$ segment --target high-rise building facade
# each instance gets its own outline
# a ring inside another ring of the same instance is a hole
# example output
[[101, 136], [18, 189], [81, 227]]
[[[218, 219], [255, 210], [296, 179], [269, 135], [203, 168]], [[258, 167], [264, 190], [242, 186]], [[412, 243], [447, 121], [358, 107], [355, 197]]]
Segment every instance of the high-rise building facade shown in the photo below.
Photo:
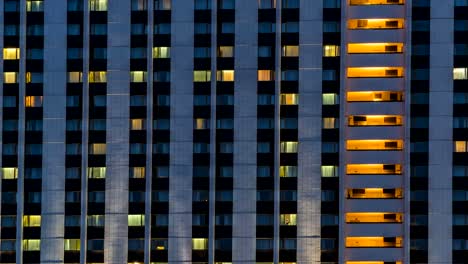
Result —
[[351, 264], [465, 263], [468, 258], [468, 90], [468, 0], [0, 0], [0, 156], [0, 263], [109, 263], [162, 264], [171, 263], [222, 264], [241, 263], [278, 264], [340, 263]]

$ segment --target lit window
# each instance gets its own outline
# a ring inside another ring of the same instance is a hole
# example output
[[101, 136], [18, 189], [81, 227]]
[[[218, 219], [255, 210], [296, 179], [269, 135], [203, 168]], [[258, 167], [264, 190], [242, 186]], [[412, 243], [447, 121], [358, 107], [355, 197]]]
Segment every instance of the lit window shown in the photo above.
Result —
[[88, 215], [87, 218], [87, 224], [88, 226], [97, 227], [103, 227], [105, 224], [105, 216], [103, 215]]
[[220, 70], [218, 71], [217, 72], [217, 81], [223, 81], [227, 82], [227, 81], [231, 82], [234, 81], [234, 70]]
[[194, 121], [194, 129], [198, 130], [201, 129], [209, 129], [210, 127], [210, 120], [208, 119], [200, 118], [196, 118]]
[[80, 239], [64, 239], [64, 250], [67, 251], [80, 251]]
[[403, 77], [404, 71], [403, 67], [351, 67], [347, 69], [347, 77], [350, 78], [377, 78], [398, 77]]
[[29, 12], [42, 12], [43, 10], [43, 1], [26, 1], [26, 11]]
[[388, 174], [400, 174], [402, 173], [401, 166], [400, 164], [350, 164], [346, 165], [346, 173], [350, 175], [366, 175], [379, 174], [383, 175]]
[[453, 79], [456, 80], [464, 80], [468, 79], [468, 68], [454, 68], [453, 71]]
[[23, 226], [26, 227], [40, 227], [41, 225], [41, 216], [39, 215], [24, 215], [23, 218]]
[[153, 50], [153, 58], [159, 58], [157, 59], [166, 58], [170, 58], [170, 47], [154, 47]]
[[334, 45], [324, 45], [323, 50], [323, 56], [326, 57], [336, 57], [340, 55], [340, 46]]
[[299, 55], [299, 46], [295, 45], [284, 45], [282, 48], [282, 56], [287, 57], [298, 57]]
[[40, 239], [24, 239], [23, 242], [23, 250], [26, 251], [39, 251], [40, 249]]
[[402, 247], [403, 243], [403, 239], [400, 237], [346, 237], [346, 247], [369, 247], [373, 248], [384, 247], [398, 247], [396, 248]]
[[107, 11], [107, 0], [89, 0], [89, 10], [92, 11]]
[[25, 81], [27, 83], [42, 83], [43, 81], [43, 73], [39, 72], [26, 72]]
[[295, 226], [296, 224], [296, 214], [281, 214], [280, 217], [280, 225], [288, 225]]
[[68, 82], [71, 83], [81, 83], [82, 81], [82, 72], [68, 72]]
[[192, 249], [195, 250], [207, 250], [208, 248], [208, 239], [206, 238], [193, 238], [192, 241]]
[[131, 167], [130, 170], [130, 178], [145, 178], [145, 167]]
[[283, 105], [297, 105], [299, 102], [299, 95], [297, 94], [281, 94], [280, 97], [280, 104]]
[[402, 53], [403, 51], [403, 43], [350, 43], [352, 44], [348, 44], [348, 53], [353, 54], [363, 54], [372, 53], [370, 54], [379, 53]]
[[380, 115], [369, 115], [365, 116], [349, 116], [348, 119], [348, 125], [351, 126], [398, 126], [402, 125], [403, 120], [402, 116]]
[[232, 46], [222, 46], [218, 47], [218, 57], [222, 57], [227, 58], [234, 57], [234, 47]]
[[347, 95], [347, 101], [350, 102], [394, 102], [403, 101], [403, 92], [377, 91], [363, 91], [361, 92], [348, 92]]
[[4, 72], [4, 83], [9, 84], [13, 83], [17, 83], [18, 81], [18, 73], [16, 72]]
[[89, 154], [94, 155], [105, 155], [106, 153], [106, 144], [104, 143], [93, 143], [95, 144], [90, 144], [89, 149]]
[[210, 82], [211, 80], [211, 71], [207, 70], [209, 71], [195, 71], [193, 72], [194, 78], [194, 82]]
[[394, 189], [372, 188], [366, 188], [362, 189], [347, 189], [346, 192], [346, 197], [349, 199], [399, 199], [403, 197], [403, 193], [402, 189], [398, 188]]
[[338, 94], [332, 93], [324, 93], [326, 94], [322, 94], [322, 104], [325, 105], [335, 105], [339, 104], [339, 98]]
[[11, 168], [2, 168], [1, 173], [2, 171], [2, 179], [17, 179], [18, 175], [18, 169], [13, 167]]
[[131, 119], [131, 125], [130, 123], [131, 129], [132, 130], [144, 130], [145, 128], [145, 119]]
[[6, 60], [16, 60], [20, 59], [20, 49], [18, 48], [4, 48], [3, 51], [3, 59]]
[[454, 151], [457, 152], [468, 152], [467, 146], [468, 144], [467, 144], [468, 142], [466, 141], [455, 141], [454, 144]]
[[157, 10], [170, 10], [171, 8], [171, 0], [155, 0], [154, 5], [154, 9]]
[[325, 117], [327, 118], [323, 118], [323, 129], [333, 129], [338, 128], [338, 118], [330, 117]]
[[88, 177], [89, 178], [100, 179], [104, 179], [106, 176], [106, 167], [89, 167], [87, 171]]
[[282, 177], [297, 177], [297, 166], [280, 166], [279, 173], [281, 178]]
[[275, 73], [274, 70], [258, 70], [258, 81], [274, 81], [275, 77]]
[[348, 28], [351, 29], [399, 29], [403, 28], [404, 23], [404, 19], [398, 19], [393, 18], [389, 19], [352, 19], [348, 20]]
[[145, 224], [145, 216], [144, 214], [140, 214], [138, 215], [128, 215], [128, 226], [144, 226]]
[[403, 215], [400, 213], [392, 213], [370, 212], [366, 212], [364, 213], [346, 213], [346, 222], [355, 224], [358, 223], [401, 223], [403, 220]]
[[298, 146], [298, 142], [281, 142], [280, 145], [280, 152], [283, 153], [297, 153]]
[[346, 145], [347, 150], [356, 150], [354, 151], [360, 150], [364, 151], [365, 150], [399, 150], [403, 149], [403, 140], [379, 140], [375, 139], [377, 140], [347, 140]]
[[[167, 250], [168, 248], [168, 240], [166, 239], [152, 239], [151, 242], [151, 249], [154, 250]], [[161, 263], [155, 263], [151, 262], [151, 264], [163, 264]]]
[[[350, 5], [393, 5], [404, 4], [404, 0], [350, 0]], [[347, 264], [349, 264], [348, 262]]]
[[322, 165], [321, 168], [321, 176], [324, 177], [338, 177], [339, 171], [338, 166], [326, 165]]
[[26, 96], [25, 99], [25, 107], [40, 107], [42, 106], [42, 102], [43, 98], [42, 96]]
[[103, 71], [92, 71], [90, 72], [89, 73], [89, 83], [103, 83], [107, 82], [107, 72]]
[[146, 82], [147, 80], [147, 72], [145, 71], [131, 71], [130, 74], [130, 82]]

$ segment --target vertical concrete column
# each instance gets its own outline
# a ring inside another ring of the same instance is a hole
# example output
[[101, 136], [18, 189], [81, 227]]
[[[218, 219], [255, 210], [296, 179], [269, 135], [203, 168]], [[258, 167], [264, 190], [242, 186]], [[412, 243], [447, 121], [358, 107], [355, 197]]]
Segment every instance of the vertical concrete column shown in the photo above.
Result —
[[41, 263], [55, 263], [64, 261], [64, 228], [65, 202], [65, 139], [66, 117], [66, 84], [67, 18], [67, 2], [59, 0], [44, 1], [44, 77], [43, 100], [43, 144], [42, 177], [41, 240]]
[[130, 1], [108, 1], [108, 12], [107, 75], [107, 106], [106, 137], [107, 145], [106, 162], [107, 170], [106, 174], [105, 213], [105, 245], [104, 258], [105, 263], [126, 263], [128, 251], [128, 195], [129, 173], [129, 103], [130, 93], [129, 89], [130, 83], [130, 23], [131, 10]]
[[300, 24], [299, 75], [300, 79], [299, 90], [298, 137], [299, 141], [298, 160], [298, 175], [297, 242], [297, 263], [320, 263], [320, 238], [321, 230], [320, 226], [321, 212], [321, 140], [322, 118], [322, 14], [322, 1], [313, 1], [301, 0], [300, 5]]
[[172, 0], [171, 53], [171, 117], [170, 121], [171, 137], [170, 147], [169, 208], [168, 259], [170, 263], [191, 263], [192, 249], [192, 184], [193, 130], [193, 71], [194, 1]]
[[452, 263], [452, 176], [453, 130], [453, 80], [454, 6], [454, 1], [431, 1], [430, 50], [430, 77], [429, 98], [430, 102], [429, 115], [429, 174], [428, 189], [429, 208], [428, 259], [429, 263]]
[[257, 30], [258, 10], [258, 2], [249, 0], [237, 0], [236, 4], [235, 23], [235, 62], [234, 66], [235, 72], [234, 97], [234, 127], [233, 186], [233, 252], [232, 259], [233, 263], [254, 263], [256, 256], [255, 252], [256, 246], [256, 209], [257, 133], [257, 64], [258, 34]]

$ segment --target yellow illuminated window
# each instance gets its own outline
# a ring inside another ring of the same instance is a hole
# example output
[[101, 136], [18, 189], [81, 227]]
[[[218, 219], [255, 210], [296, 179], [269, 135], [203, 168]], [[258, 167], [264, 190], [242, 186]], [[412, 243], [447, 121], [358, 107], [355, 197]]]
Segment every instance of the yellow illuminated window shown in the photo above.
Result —
[[297, 166], [280, 166], [279, 173], [281, 178], [282, 177], [297, 177]]
[[80, 239], [64, 239], [64, 250], [67, 251], [79, 251], [80, 249]]
[[130, 168], [131, 170], [131, 178], [145, 178], [145, 167], [134, 167]]
[[363, 91], [361, 92], [348, 92], [347, 95], [347, 101], [350, 102], [390, 102], [403, 101], [403, 92], [383, 91]]
[[217, 81], [228, 81], [230, 82], [234, 81], [234, 70], [220, 70], [218, 71], [217, 72]]
[[468, 68], [454, 68], [453, 71], [453, 79], [456, 80], [464, 80], [468, 79]]
[[4, 83], [10, 84], [13, 83], [18, 83], [18, 73], [16, 72], [4, 72]]
[[389, 18], [385, 19], [352, 19], [348, 20], [348, 28], [351, 29], [399, 29], [403, 28], [404, 23], [404, 19], [392, 18]]
[[88, 178], [101, 179], [105, 178], [106, 176], [106, 167], [89, 167], [87, 171], [88, 177]]
[[81, 83], [82, 81], [82, 72], [69, 72], [68, 75], [68, 82], [71, 83]]
[[350, 0], [350, 5], [387, 5], [404, 4], [404, 0]]
[[338, 128], [338, 118], [328, 117], [327, 118], [323, 118], [323, 129], [333, 129]]
[[90, 72], [89, 73], [89, 83], [103, 83], [107, 82], [107, 72], [103, 71], [92, 71]]
[[338, 177], [339, 171], [339, 167], [337, 166], [326, 165], [322, 165], [321, 168], [321, 176], [324, 177]]
[[275, 77], [274, 71], [272, 70], [258, 70], [258, 81], [274, 81]]
[[455, 141], [454, 144], [454, 151], [457, 152], [468, 152], [467, 145], [468, 147], [467, 141]]
[[18, 169], [14, 167], [10, 167], [12, 168], [2, 168], [2, 179], [17, 179], [18, 175]]
[[196, 118], [194, 121], [194, 129], [209, 129], [210, 127], [210, 120], [208, 119], [200, 118]]
[[170, 58], [170, 47], [153, 47], [153, 58], [159, 58], [157, 59], [164, 58]]
[[41, 225], [41, 216], [39, 215], [24, 215], [23, 218], [23, 226], [26, 227], [40, 227]]
[[287, 57], [298, 57], [299, 55], [299, 46], [295, 45], [284, 45], [282, 48], [282, 56]]
[[401, 165], [399, 164], [349, 164], [347, 165], [346, 166], [346, 173], [350, 175], [366, 175], [379, 174], [383, 175], [390, 174], [401, 174]]
[[348, 53], [352, 54], [383, 53], [402, 53], [403, 51], [403, 43], [350, 43], [352, 44], [348, 44]]
[[43, 10], [43, 1], [32, 1], [28, 0], [27, 2], [26, 0], [26, 11], [29, 12], [42, 12]]
[[346, 222], [349, 223], [399, 223], [403, 222], [403, 215], [400, 213], [396, 213], [376, 212], [367, 212], [363, 213], [346, 213]]
[[298, 143], [299, 142], [280, 142], [280, 152], [283, 153], [297, 153]]
[[145, 128], [145, 119], [131, 119], [131, 130], [144, 130]]
[[332, 93], [325, 93], [323, 94], [322, 95], [322, 104], [325, 105], [334, 105], [339, 104], [339, 98], [338, 94]]
[[192, 249], [195, 250], [207, 250], [208, 248], [208, 239], [206, 238], [193, 238], [192, 241]]
[[24, 239], [23, 242], [23, 250], [26, 251], [39, 251], [40, 249], [40, 239]]
[[395, 264], [402, 264], [402, 262], [400, 261], [391, 262], [377, 261], [346, 261], [346, 264], [384, 264], [388, 263]]
[[334, 45], [324, 45], [323, 48], [323, 56], [326, 57], [336, 57], [340, 55], [340, 46]]
[[42, 96], [26, 96], [25, 99], [25, 107], [40, 107], [42, 106], [42, 102], [43, 98]]
[[348, 125], [351, 126], [397, 126], [402, 125], [403, 117], [401, 116], [379, 115], [368, 115], [364, 116], [349, 116], [348, 119]]
[[232, 46], [221, 46], [219, 47], [218, 48], [218, 57], [229, 58], [234, 56], [234, 47]]
[[346, 240], [346, 247], [398, 247], [396, 248], [402, 247], [403, 238], [399, 237], [347, 237]]
[[378, 78], [399, 77], [403, 77], [404, 70], [403, 67], [351, 67], [347, 69], [347, 77], [350, 78]]
[[280, 225], [288, 225], [295, 226], [296, 224], [296, 214], [281, 214], [280, 217]]
[[145, 71], [131, 71], [130, 74], [130, 82], [146, 82], [147, 78], [147, 72]]
[[280, 104], [283, 105], [297, 105], [299, 101], [299, 95], [297, 94], [281, 94], [280, 97]]
[[402, 189], [398, 188], [394, 189], [372, 188], [367, 188], [363, 189], [347, 189], [346, 192], [346, 197], [349, 199], [399, 199], [403, 197], [403, 193]]
[[4, 48], [3, 51], [3, 59], [6, 60], [16, 60], [20, 59], [20, 49], [18, 48]]
[[347, 150], [401, 150], [403, 147], [403, 140], [347, 140], [347, 145], [346, 143]]
[[89, 149], [89, 154], [94, 155], [105, 155], [106, 153], [106, 144], [104, 143], [92, 143], [94, 144], [90, 144]]
[[90, 11], [107, 11], [107, 0], [89, 0], [89, 7]]
[[194, 71], [194, 82], [209, 82], [211, 79], [211, 71]]
[[145, 215], [143, 214], [139, 214], [137, 215], [128, 215], [128, 226], [144, 226], [145, 219]]

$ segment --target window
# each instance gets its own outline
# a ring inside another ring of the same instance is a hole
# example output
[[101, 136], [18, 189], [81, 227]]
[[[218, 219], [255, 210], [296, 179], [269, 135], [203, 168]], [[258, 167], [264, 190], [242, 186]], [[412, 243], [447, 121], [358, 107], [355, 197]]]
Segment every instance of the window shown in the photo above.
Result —
[[39, 251], [40, 249], [40, 239], [24, 239], [23, 242], [23, 250], [26, 251]]
[[260, 129], [273, 129], [275, 125], [274, 120], [273, 118], [259, 118], [257, 121], [257, 128]]
[[20, 49], [18, 48], [4, 48], [3, 51], [3, 59], [6, 60], [16, 60], [20, 59]]
[[80, 239], [64, 239], [64, 250], [67, 251], [80, 251]]
[[104, 249], [104, 240], [102, 239], [89, 239], [87, 242], [87, 249], [91, 251], [103, 251]]
[[466, 141], [454, 141], [454, 152], [468, 152], [468, 142]]
[[153, 144], [153, 153], [158, 154], [168, 154], [170, 150], [170, 143], [168, 142], [160, 142]]
[[77, 167], [69, 167], [71, 168], [66, 168], [66, 170], [65, 175], [66, 179], [79, 179], [80, 177], [81, 172], [81, 168]]
[[275, 103], [275, 95], [273, 94], [259, 94], [257, 98], [257, 101], [258, 105], [274, 105]]
[[92, 11], [107, 11], [107, 0], [89, 0], [89, 10]]
[[80, 201], [80, 192], [78, 191], [70, 191], [65, 193], [65, 202], [68, 203], [79, 203]]
[[368, 115], [366, 116], [349, 116], [348, 119], [348, 125], [351, 126], [398, 126], [402, 125], [403, 121], [403, 120], [402, 116], [380, 115]]
[[207, 250], [208, 248], [208, 238], [193, 238], [192, 241], [192, 249], [195, 250]]
[[170, 122], [169, 119], [157, 119], [153, 121], [153, 128], [156, 130], [169, 130], [170, 126]]
[[105, 155], [106, 153], [106, 144], [104, 143], [94, 143], [89, 145], [89, 154], [92, 155]]
[[404, 71], [403, 67], [349, 67], [347, 70], [347, 77], [350, 78], [380, 78], [399, 77], [403, 77], [404, 73]]
[[455, 6], [468, 6], [468, 0], [455, 0]]
[[256, 250], [272, 250], [273, 248], [273, 243], [274, 245], [273, 239], [269, 239], [257, 238], [256, 241]]
[[338, 22], [328, 22], [324, 21], [323, 24], [323, 32], [326, 33], [340, 32], [340, 23]]
[[284, 239], [280, 239], [280, 249], [285, 250], [296, 250], [297, 246], [297, 242], [296, 239], [290, 238], [289, 239], [283, 238]]
[[284, 45], [282, 48], [282, 56], [287, 57], [298, 57], [299, 55], [299, 46], [295, 45]]
[[297, 129], [298, 127], [298, 122], [297, 118], [280, 118], [280, 128], [283, 129]]
[[280, 152], [283, 153], [297, 153], [298, 146], [298, 142], [284, 142], [284, 141], [280, 143]]
[[147, 33], [147, 26], [144, 24], [131, 24], [131, 35], [146, 35]]
[[130, 129], [133, 130], [144, 130], [146, 128], [145, 119], [131, 119], [130, 122]]
[[152, 194], [152, 200], [156, 202], [168, 202], [169, 200], [169, 195], [168, 191], [154, 191]]
[[18, 83], [18, 73], [16, 72], [4, 72], [4, 83], [7, 84]]
[[29, 12], [43, 12], [43, 1], [28, 1], [30, 0], [26, 1], [26, 11]]
[[101, 179], [105, 178], [106, 176], [106, 167], [89, 167], [87, 171], [88, 178]]
[[297, 105], [299, 102], [299, 95], [297, 94], [281, 94], [280, 97], [280, 104], [283, 105]]
[[257, 201], [273, 201], [274, 199], [273, 191], [271, 190], [258, 190], [257, 193]]
[[146, 59], [147, 49], [145, 48], [141, 48], [141, 47], [139, 48], [131, 48], [130, 53], [130, 58], [133, 59]]
[[153, 47], [153, 58], [161, 59], [164, 58], [170, 58], [170, 47]]
[[25, 99], [25, 107], [42, 107], [42, 103], [43, 97], [41, 96], [26, 96]]
[[403, 28], [404, 24], [404, 19], [392, 18], [386, 18], [382, 19], [349, 19], [348, 22], [348, 29], [354, 30], [358, 29], [359, 30], [366, 30], [389, 29], [399, 29]]
[[17, 179], [18, 175], [18, 169], [15, 167], [11, 167], [13, 168], [2, 168], [1, 171], [2, 175], [2, 179]]
[[194, 74], [194, 82], [210, 82], [211, 80], [211, 71], [194, 71], [193, 76]]
[[216, 225], [228, 226], [232, 225], [232, 214], [218, 214], [220, 215], [216, 215], [215, 220]]
[[282, 33], [298, 33], [299, 31], [299, 23], [297, 22], [285, 22], [281, 24], [282, 29]]
[[225, 94], [218, 94], [217, 97], [217, 105], [234, 105], [234, 97], [233, 95]]
[[42, 155], [42, 144], [25, 144], [25, 155]]
[[234, 123], [233, 119], [225, 118], [224, 119], [220, 119], [216, 120], [216, 128], [219, 129], [233, 129]]
[[233, 198], [233, 192], [231, 191], [217, 191], [215, 196], [216, 200], [216, 201], [223, 202], [232, 202]]
[[80, 215], [68, 215], [66, 216], [65, 217], [65, 225], [66, 227], [75, 226], [80, 226]]
[[67, 51], [67, 59], [82, 59], [83, 57], [83, 52], [82, 48], [68, 48]]
[[258, 24], [258, 33], [275, 33], [276, 29], [276, 24], [272, 22], [261, 22], [259, 23]]
[[82, 81], [82, 72], [68, 72], [68, 82], [71, 83], [81, 83]]
[[91, 24], [90, 27], [90, 34], [93, 35], [100, 35], [102, 36], [107, 35], [107, 24]]
[[276, 6], [276, 0], [258, 0], [259, 8], [260, 9], [274, 9]]
[[339, 104], [339, 99], [338, 94], [332, 93], [324, 93], [326, 94], [322, 94], [322, 104], [325, 105], [335, 105]]
[[326, 8], [340, 8], [341, 4], [341, 1], [339, 0], [324, 0], [323, 3], [323, 7]]
[[271, 151], [270, 142], [258, 142], [257, 145], [257, 152], [260, 153], [270, 153]]
[[275, 79], [275, 71], [273, 70], [258, 70], [258, 81], [274, 81]]
[[221, 24], [221, 32], [219, 33], [224, 34], [234, 34], [235, 32], [235, 24], [233, 23], [228, 23], [226, 22]]
[[[404, 0], [351, 0], [350, 3], [350, 5], [389, 5], [400, 4], [404, 4]], [[334, 1], [336, 0], [331, 0]]]
[[9, 0], [11, 1], [6, 0], [4, 3], [4, 12], [19, 12], [20, 10], [19, 6], [19, 2], [14, 0]]
[[42, 120], [26, 120], [26, 131], [42, 131]]
[[130, 82], [139, 82], [137, 83], [146, 82], [147, 80], [147, 72], [145, 71], [131, 71], [130, 74]]
[[90, 71], [89, 74], [89, 83], [103, 83], [107, 82], [107, 72], [103, 71]]
[[130, 178], [145, 178], [145, 167], [130, 167], [129, 170]]
[[456, 80], [467, 80], [468, 78], [468, 68], [454, 68], [453, 71], [453, 79]]
[[209, 177], [210, 173], [210, 168], [207, 166], [194, 166], [193, 169], [193, 177]]
[[295, 226], [296, 224], [296, 214], [281, 214], [280, 217], [280, 225], [288, 225]]
[[41, 72], [26, 72], [26, 83], [43, 83], [43, 73]]
[[156, 102], [158, 106], [169, 106], [170, 104], [170, 95], [157, 95]]
[[19, 33], [19, 25], [5, 25], [4, 28], [4, 35], [7, 36], [17, 36]]
[[299, 0], [282, 0], [282, 8], [299, 8]]
[[211, 55], [211, 48], [209, 47], [195, 47], [194, 50], [194, 58], [209, 58]]
[[43, 36], [44, 34], [44, 25], [28, 25], [27, 28], [27, 36]]
[[167, 23], [159, 23], [154, 25], [154, 34], [170, 34], [171, 32], [171, 24]]
[[156, 71], [158, 72], [154, 72], [153, 75], [154, 79], [152, 80], [155, 82], [170, 82], [171, 76], [169, 71]]
[[235, 1], [233, 0], [219, 0], [219, 6], [220, 4], [219, 8], [222, 9], [234, 9], [235, 7]]
[[70, 144], [66, 144], [66, 155], [80, 155], [81, 153], [81, 144], [79, 143], [72, 143]]
[[168, 226], [169, 224], [169, 218], [167, 214], [155, 214], [153, 220], [153, 225], [160, 226]]
[[92, 191], [88, 192], [88, 201], [91, 203], [104, 203], [105, 201], [105, 192], [103, 191]]
[[234, 81], [234, 70], [218, 70], [217, 73], [217, 81], [231, 82]]
[[338, 177], [339, 172], [338, 167], [339, 166], [322, 165], [321, 168], [321, 173], [322, 177]]
[[132, 0], [131, 5], [131, 10], [134, 11], [142, 11], [147, 10], [147, 0]]
[[233, 167], [231, 166], [221, 166], [219, 169], [219, 177], [226, 178], [232, 178], [233, 176]]
[[195, 10], [207, 10], [211, 9], [211, 0], [193, 0], [195, 1], [194, 6]]
[[326, 57], [336, 57], [340, 56], [340, 46], [334, 45], [324, 45], [323, 50], [323, 56]]
[[339, 149], [339, 146], [337, 142], [322, 142], [322, 153], [338, 153]]
[[[151, 242], [151, 250], [168, 250], [168, 240], [166, 239], [152, 239]], [[153, 263], [152, 261], [151, 263]]]
[[171, 8], [171, 0], [155, 0], [154, 5], [154, 9], [157, 10], [170, 10]]
[[257, 177], [269, 177], [273, 176], [271, 174], [271, 168], [268, 166], [258, 166], [257, 169]]
[[39, 215], [24, 215], [23, 218], [23, 226], [26, 227], [40, 227], [41, 225], [41, 216]]
[[199, 154], [208, 153], [209, 153], [210, 148], [210, 144], [209, 143], [199, 142], [194, 142], [193, 145], [193, 153]]
[[139, 215], [128, 215], [128, 226], [144, 226], [145, 224], [145, 215], [143, 214]]
[[256, 217], [256, 224], [260, 226], [264, 226], [273, 225], [274, 223], [274, 219], [273, 215], [269, 214], [257, 214]]
[[211, 32], [211, 24], [209, 23], [195, 23], [194, 26], [194, 33], [197, 34], [210, 34]]
[[323, 81], [333, 81], [337, 79], [337, 74], [336, 70], [323, 70], [322, 73], [322, 77]]
[[232, 46], [221, 46], [219, 47], [218, 48], [218, 57], [229, 58], [234, 57], [234, 47]]
[[282, 81], [298, 81], [299, 77], [299, 74], [297, 70], [285, 70], [281, 72], [281, 77]]
[[[16, 225], [16, 215], [2, 215], [1, 218], [1, 227], [15, 227]], [[4, 242], [3, 238], [2, 240], [2, 244]]]

